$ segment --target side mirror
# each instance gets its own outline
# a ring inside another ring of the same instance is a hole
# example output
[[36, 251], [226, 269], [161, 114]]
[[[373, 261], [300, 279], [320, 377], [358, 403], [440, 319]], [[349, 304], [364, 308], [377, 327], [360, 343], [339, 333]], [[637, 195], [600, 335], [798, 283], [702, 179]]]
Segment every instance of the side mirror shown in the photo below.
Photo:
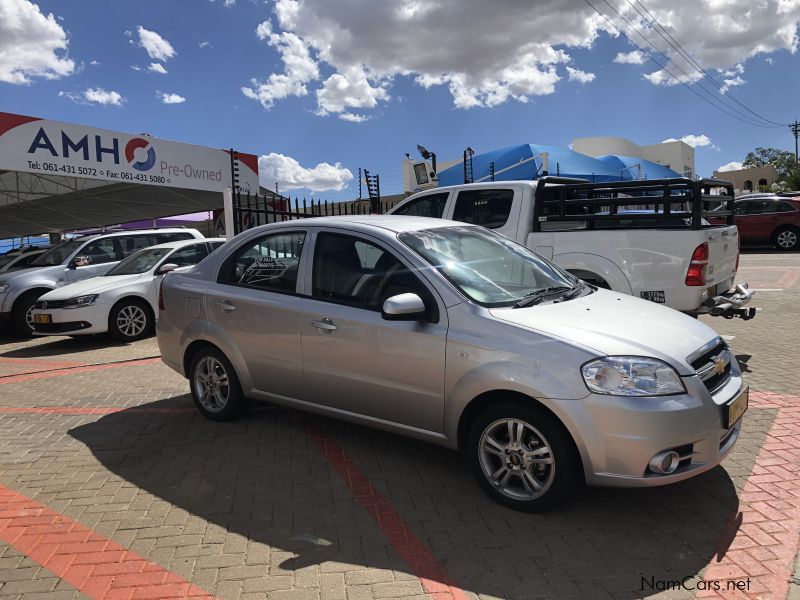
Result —
[[157, 270], [156, 275], [160, 275], [168, 273], [178, 268], [178, 265], [173, 263], [165, 263], [160, 266]]
[[79, 267], [86, 266], [90, 264], [90, 260], [88, 256], [76, 256], [70, 263], [68, 268], [73, 269]]
[[427, 309], [423, 301], [417, 294], [411, 293], [405, 293], [390, 297], [383, 302], [382, 313], [382, 317], [386, 320], [392, 320], [415, 321], [427, 319], [428, 313]]

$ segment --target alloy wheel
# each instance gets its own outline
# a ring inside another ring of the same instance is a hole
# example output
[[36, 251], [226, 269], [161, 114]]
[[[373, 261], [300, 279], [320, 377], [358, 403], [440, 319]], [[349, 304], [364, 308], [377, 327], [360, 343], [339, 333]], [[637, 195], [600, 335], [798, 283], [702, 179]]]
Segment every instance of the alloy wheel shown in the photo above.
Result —
[[230, 384], [228, 374], [223, 364], [212, 356], [204, 356], [198, 363], [195, 369], [193, 380], [195, 395], [202, 407], [212, 413], [219, 413], [226, 407], [230, 398]]
[[777, 237], [777, 245], [785, 249], [790, 249], [796, 247], [798, 243], [798, 237], [796, 232], [790, 230], [786, 230], [779, 233]]
[[515, 500], [532, 500], [540, 497], [546, 493], [552, 484], [555, 473], [555, 463], [552, 449], [543, 434], [530, 424], [522, 420], [509, 418], [497, 420], [484, 429], [479, 442], [479, 461], [483, 474], [496, 490], [506, 496]]
[[127, 337], [133, 338], [142, 334], [147, 325], [147, 315], [142, 307], [135, 304], [131, 304], [120, 309], [117, 315], [116, 322], [117, 328]]

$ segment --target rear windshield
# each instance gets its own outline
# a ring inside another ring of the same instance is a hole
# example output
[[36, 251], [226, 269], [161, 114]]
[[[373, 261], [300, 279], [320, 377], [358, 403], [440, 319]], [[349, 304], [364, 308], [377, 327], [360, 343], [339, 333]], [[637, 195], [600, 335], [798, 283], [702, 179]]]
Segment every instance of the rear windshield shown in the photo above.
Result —
[[52, 266], [61, 264], [76, 250], [86, 242], [86, 239], [78, 239], [69, 241], [59, 244], [40, 255], [31, 265], [32, 267], [45, 266]]

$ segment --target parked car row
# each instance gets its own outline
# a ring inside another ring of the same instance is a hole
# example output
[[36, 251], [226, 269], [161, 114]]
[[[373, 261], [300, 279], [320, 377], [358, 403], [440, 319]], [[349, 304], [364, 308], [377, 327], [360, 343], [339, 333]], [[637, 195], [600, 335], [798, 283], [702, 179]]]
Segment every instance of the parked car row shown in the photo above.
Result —
[[[765, 194], [740, 198], [735, 201], [735, 221], [742, 244], [769, 244], [781, 251], [795, 251], [800, 249], [800, 197], [788, 197]], [[720, 223], [722, 219], [712, 219], [712, 222]]]

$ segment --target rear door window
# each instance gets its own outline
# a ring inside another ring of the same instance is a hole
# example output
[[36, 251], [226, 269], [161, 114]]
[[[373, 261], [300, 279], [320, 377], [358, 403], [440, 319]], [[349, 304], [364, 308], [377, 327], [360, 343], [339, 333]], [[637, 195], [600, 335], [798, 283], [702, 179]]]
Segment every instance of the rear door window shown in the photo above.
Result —
[[458, 193], [453, 214], [453, 220], [479, 225], [492, 229], [500, 228], [507, 223], [513, 203], [514, 191], [509, 189], [488, 189], [484, 190], [465, 190]]

